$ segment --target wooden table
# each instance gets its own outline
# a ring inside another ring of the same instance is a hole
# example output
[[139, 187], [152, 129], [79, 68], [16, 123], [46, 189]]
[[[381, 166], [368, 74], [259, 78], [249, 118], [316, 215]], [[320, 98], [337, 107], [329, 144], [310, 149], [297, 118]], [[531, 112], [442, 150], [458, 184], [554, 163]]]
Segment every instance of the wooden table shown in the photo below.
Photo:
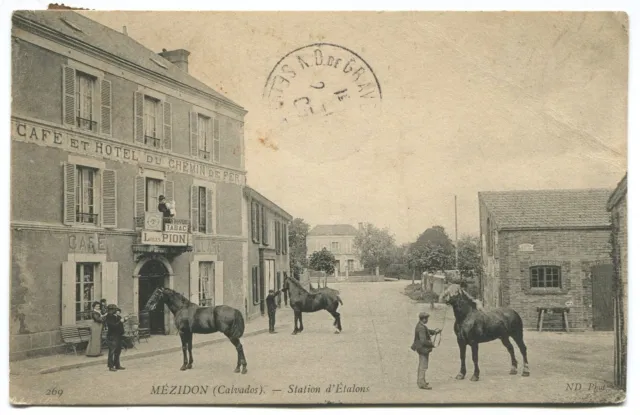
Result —
[[569, 331], [569, 326], [568, 319], [569, 307], [537, 307], [537, 316], [538, 314], [537, 323], [538, 331], [542, 331], [543, 327], [545, 314], [548, 312], [558, 313], [562, 313], [563, 323], [563, 327], [567, 333]]

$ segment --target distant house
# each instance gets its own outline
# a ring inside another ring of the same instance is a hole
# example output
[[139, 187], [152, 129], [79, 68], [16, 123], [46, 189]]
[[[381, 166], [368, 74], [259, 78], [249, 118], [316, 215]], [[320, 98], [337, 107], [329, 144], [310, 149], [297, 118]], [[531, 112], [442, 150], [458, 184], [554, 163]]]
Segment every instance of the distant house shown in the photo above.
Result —
[[522, 316], [526, 328], [534, 328], [537, 322], [537, 307], [569, 307], [569, 327], [575, 329], [613, 330], [613, 272], [610, 241], [611, 233], [610, 216], [606, 209], [611, 189], [585, 189], [581, 190], [552, 190], [530, 191], [479, 192], [479, 206], [484, 276], [480, 281], [480, 296], [486, 308], [505, 306], [513, 308]]
[[612, 257], [614, 264], [614, 319], [615, 337], [614, 360], [614, 379], [616, 386], [626, 389], [626, 371], [628, 312], [628, 251], [627, 242], [628, 238], [627, 229], [627, 176], [625, 175], [609, 199], [607, 206], [612, 216]]
[[355, 227], [349, 224], [336, 224], [332, 225], [317, 225], [308, 233], [306, 241], [308, 255], [325, 248], [333, 253], [336, 259], [336, 273], [340, 275], [346, 275], [347, 272], [360, 271], [363, 269], [357, 256], [353, 243], [358, 231]]

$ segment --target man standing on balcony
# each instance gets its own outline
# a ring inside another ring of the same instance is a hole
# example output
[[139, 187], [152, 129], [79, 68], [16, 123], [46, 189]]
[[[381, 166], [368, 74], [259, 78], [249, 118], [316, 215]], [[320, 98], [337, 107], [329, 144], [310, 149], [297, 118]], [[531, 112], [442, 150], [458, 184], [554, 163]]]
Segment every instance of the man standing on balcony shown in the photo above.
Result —
[[173, 215], [170, 209], [167, 205], [165, 197], [162, 195], [160, 195], [159, 198], [158, 211], [162, 212], [164, 218], [169, 218], [173, 217]]

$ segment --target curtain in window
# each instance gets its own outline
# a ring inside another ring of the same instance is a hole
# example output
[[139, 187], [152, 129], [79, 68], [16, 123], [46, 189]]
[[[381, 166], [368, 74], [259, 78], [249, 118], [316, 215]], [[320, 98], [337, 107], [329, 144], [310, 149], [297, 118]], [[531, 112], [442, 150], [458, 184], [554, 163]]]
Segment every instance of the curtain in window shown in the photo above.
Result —
[[162, 192], [162, 186], [163, 182], [160, 180], [147, 178], [146, 182], [147, 205], [146, 210], [148, 212], [156, 212], [159, 201], [158, 199]]
[[91, 304], [95, 299], [95, 283], [94, 276], [95, 264], [78, 263], [76, 267], [76, 320], [85, 320], [89, 318], [89, 314], [91, 310]]
[[158, 101], [148, 97], [145, 97], [144, 102], [144, 135], [148, 137], [152, 137], [157, 138], [157, 130], [158, 108]]
[[[93, 79], [86, 75], [78, 74], [76, 78], [77, 117], [81, 118], [85, 120], [92, 121], [93, 85]], [[82, 121], [79, 125], [83, 126]]]
[[83, 167], [77, 167], [76, 174], [76, 214], [79, 214], [77, 220], [80, 222], [93, 222], [93, 217], [84, 215], [93, 215], [95, 210], [94, 207], [94, 172], [92, 169]]
[[208, 118], [198, 115], [198, 148], [201, 153], [200, 156], [204, 158], [208, 159], [208, 151], [209, 153], [207, 136], [208, 128]]

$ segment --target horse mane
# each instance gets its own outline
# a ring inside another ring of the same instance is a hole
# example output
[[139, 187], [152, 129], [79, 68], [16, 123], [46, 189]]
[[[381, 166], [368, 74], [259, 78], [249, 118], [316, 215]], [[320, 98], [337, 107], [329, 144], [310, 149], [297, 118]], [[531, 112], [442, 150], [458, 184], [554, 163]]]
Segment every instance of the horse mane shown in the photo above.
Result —
[[286, 279], [287, 280], [291, 283], [293, 284], [304, 292], [308, 294], [312, 294], [310, 292], [301, 285], [299, 281], [294, 278], [287, 276]]
[[178, 292], [172, 289], [168, 288], [163, 288], [163, 291], [169, 293], [169, 295], [176, 299], [181, 303], [184, 305], [188, 305], [192, 303], [184, 296]]
[[478, 300], [474, 299], [468, 292], [461, 287], [460, 286], [460, 290], [463, 295], [469, 302], [472, 308], [476, 310], [481, 309], [482, 309], [482, 305], [481, 304], [480, 305]]

